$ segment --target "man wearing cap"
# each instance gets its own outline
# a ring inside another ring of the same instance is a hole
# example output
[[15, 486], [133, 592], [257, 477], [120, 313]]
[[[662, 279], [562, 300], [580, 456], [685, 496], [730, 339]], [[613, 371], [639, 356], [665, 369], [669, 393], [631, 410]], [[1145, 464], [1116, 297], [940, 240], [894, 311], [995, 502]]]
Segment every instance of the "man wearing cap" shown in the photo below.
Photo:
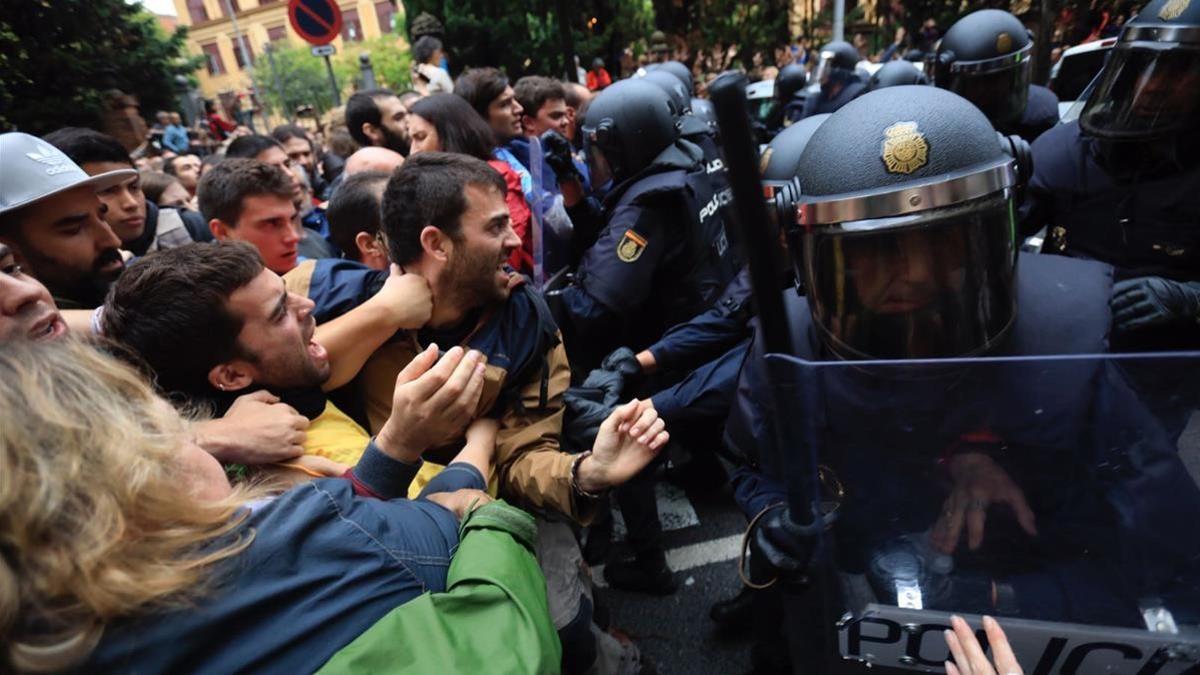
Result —
[[138, 175], [133, 169], [121, 169], [90, 176], [54, 146], [28, 134], [15, 132], [0, 135], [0, 242], [8, 245], [16, 261], [49, 289], [59, 309], [90, 308], [100, 305], [109, 286], [125, 269], [119, 248], [121, 241], [103, 218], [104, 206], [96, 194]]

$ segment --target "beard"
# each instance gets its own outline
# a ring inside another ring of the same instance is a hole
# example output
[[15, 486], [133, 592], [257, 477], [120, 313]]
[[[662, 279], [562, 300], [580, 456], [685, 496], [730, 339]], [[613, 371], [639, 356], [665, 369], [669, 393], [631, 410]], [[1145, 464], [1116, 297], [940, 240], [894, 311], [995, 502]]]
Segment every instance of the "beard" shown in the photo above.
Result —
[[78, 303], [80, 307], [89, 308], [97, 307], [103, 303], [110, 287], [124, 270], [124, 265], [112, 271], [101, 271], [103, 267], [117, 261], [121, 261], [122, 257], [118, 249], [113, 248], [104, 250], [96, 259], [91, 269], [87, 273], [75, 276], [57, 275], [52, 272], [46, 274], [42, 271], [69, 269], [53, 257], [42, 256], [35, 253], [27, 254], [31, 267], [58, 302], [65, 300]]
[[410, 139], [406, 136], [394, 133], [386, 126], [381, 125], [380, 128], [384, 136], [384, 146], [398, 153], [407, 158], [410, 151]]
[[461, 307], [474, 308], [507, 299], [508, 291], [496, 284], [497, 265], [502, 262], [491, 254], [467, 250], [464, 246], [459, 248], [449, 262], [444, 278], [451, 287], [449, 291]]

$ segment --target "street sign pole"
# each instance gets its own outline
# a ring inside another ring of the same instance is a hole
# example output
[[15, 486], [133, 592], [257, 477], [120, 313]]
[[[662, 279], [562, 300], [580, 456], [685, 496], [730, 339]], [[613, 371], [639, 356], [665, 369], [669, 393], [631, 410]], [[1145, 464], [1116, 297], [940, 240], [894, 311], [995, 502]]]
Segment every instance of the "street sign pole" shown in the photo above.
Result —
[[316, 45], [312, 49], [313, 56], [323, 56], [330, 82], [334, 107], [341, 106], [341, 96], [330, 58], [336, 51], [331, 43], [343, 28], [341, 10], [334, 0], [288, 0], [288, 14], [291, 25], [298, 35], [311, 44]]
[[341, 96], [329, 55], [327, 54], [323, 56], [332, 89], [333, 103], [335, 107], [341, 106]]

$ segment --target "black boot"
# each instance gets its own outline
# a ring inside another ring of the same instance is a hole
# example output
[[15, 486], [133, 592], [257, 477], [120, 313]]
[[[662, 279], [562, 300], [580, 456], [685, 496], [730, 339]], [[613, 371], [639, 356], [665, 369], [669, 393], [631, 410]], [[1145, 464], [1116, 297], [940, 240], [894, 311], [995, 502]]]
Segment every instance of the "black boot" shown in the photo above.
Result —
[[750, 627], [753, 619], [754, 597], [754, 592], [747, 588], [743, 587], [738, 594], [732, 598], [715, 603], [711, 606], [709, 614], [711, 619], [723, 629], [744, 631]]
[[640, 552], [631, 560], [623, 560], [612, 562], [604, 567], [604, 578], [609, 585], [619, 589], [656, 595], [669, 595], [676, 591], [677, 585], [672, 572], [666, 564], [665, 553], [660, 549], [656, 548]]

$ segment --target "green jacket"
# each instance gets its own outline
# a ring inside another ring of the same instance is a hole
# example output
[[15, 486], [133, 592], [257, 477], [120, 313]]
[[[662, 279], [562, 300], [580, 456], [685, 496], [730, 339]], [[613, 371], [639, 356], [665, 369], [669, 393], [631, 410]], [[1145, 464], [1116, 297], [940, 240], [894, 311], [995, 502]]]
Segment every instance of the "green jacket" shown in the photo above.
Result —
[[562, 648], [548, 612], [545, 581], [533, 553], [536, 528], [532, 516], [497, 500], [472, 512], [460, 526], [460, 544], [448, 570], [446, 593], [427, 593], [394, 609], [327, 662], [318, 673], [328, 674], [427, 673], [558, 673]]

